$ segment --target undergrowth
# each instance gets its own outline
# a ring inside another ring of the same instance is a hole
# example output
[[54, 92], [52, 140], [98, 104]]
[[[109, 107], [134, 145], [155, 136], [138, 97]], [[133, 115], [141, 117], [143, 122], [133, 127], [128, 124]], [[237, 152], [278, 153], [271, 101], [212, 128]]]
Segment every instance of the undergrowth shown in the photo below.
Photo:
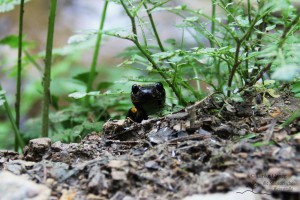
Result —
[[[258, 88], [257, 83], [261, 84], [260, 88], [263, 94], [269, 93], [275, 90], [263, 87], [271, 81], [276, 90], [289, 89], [296, 97], [300, 97], [300, 90], [299, 67], [300, 59], [298, 55], [300, 51], [299, 23], [300, 13], [298, 8], [288, 0], [268, 1], [251, 1], [211, 0], [211, 12], [208, 16], [202, 9], [194, 9], [177, 1], [135, 0], [123, 0], [103, 1], [103, 7], [99, 9], [102, 13], [97, 30], [79, 30], [82, 32], [69, 37], [68, 45], [58, 48], [52, 49], [52, 44], [56, 37], [54, 33], [55, 22], [56, 0], [51, 0], [53, 5], [49, 11], [48, 42], [46, 51], [35, 54], [31, 54], [31, 49], [36, 45], [34, 41], [27, 41], [20, 25], [20, 35], [8, 35], [0, 39], [0, 45], [6, 45], [13, 49], [17, 48], [26, 55], [19, 54], [19, 65], [8, 66], [5, 59], [1, 60], [1, 73], [11, 74], [11, 79], [18, 81], [19, 88], [16, 101], [6, 95], [5, 88], [0, 88], [0, 120], [5, 122], [9, 120], [15, 133], [15, 138], [19, 138], [15, 143], [16, 149], [22, 149], [23, 142], [41, 135], [66, 142], [78, 141], [86, 135], [92, 132], [99, 132], [104, 122], [109, 119], [123, 119], [131, 104], [129, 99], [130, 87], [131, 83], [151, 83], [159, 81], [164, 84], [168, 94], [167, 108], [177, 105], [182, 107], [201, 99], [212, 92], [217, 92], [234, 99], [250, 88]], [[111, 39], [115, 37], [130, 41], [131, 45], [119, 55], [110, 55], [122, 58], [122, 62], [117, 66], [111, 66], [105, 67], [98, 58], [103, 44], [102, 37]], [[130, 27], [126, 26], [115, 29], [105, 29], [106, 17], [109, 12], [111, 4], [118, 5], [128, 19]], [[163, 26], [163, 14], [174, 16], [174, 23], [167, 28], [174, 26], [178, 30], [179, 36], [162, 39]], [[30, 75], [29, 65], [35, 67], [40, 73], [39, 81], [31, 82], [21, 94], [21, 79], [27, 79]], [[90, 69], [84, 68], [79, 62], [83, 51], [94, 48]], [[36, 118], [30, 118], [26, 117], [29, 111], [41, 102], [44, 93], [43, 121], [39, 112]], [[6, 0], [0, 2], [0, 12], [11, 12], [19, 2]], [[16, 115], [12, 114], [12, 106], [15, 102], [16, 106]], [[1, 147], [10, 148], [4, 145], [12, 143], [2, 142]], [[26, 120], [19, 127], [20, 118]], [[3, 127], [7, 127], [9, 123], [4, 123]], [[40, 62], [46, 58], [46, 63]], [[25, 0], [25, 13], [27, 4]]]

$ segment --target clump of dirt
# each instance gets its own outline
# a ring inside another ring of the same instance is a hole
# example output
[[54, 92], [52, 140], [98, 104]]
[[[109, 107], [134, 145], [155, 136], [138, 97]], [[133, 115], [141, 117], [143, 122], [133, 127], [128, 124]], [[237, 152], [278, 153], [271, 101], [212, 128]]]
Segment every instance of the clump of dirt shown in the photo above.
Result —
[[300, 108], [300, 100], [292, 97], [282, 95], [276, 99], [270, 97], [271, 106], [267, 107], [254, 97], [243, 102], [223, 101], [212, 95], [181, 111], [160, 118], [147, 120], [140, 123], [133, 123], [128, 120], [114, 121], [109, 121], [105, 124], [103, 133], [94, 133], [88, 136], [79, 144], [65, 144], [58, 142], [51, 144], [48, 138], [40, 138], [32, 141], [25, 149], [25, 154], [19, 156], [12, 152], [4, 151], [0, 152], [0, 169], [19, 175], [51, 189], [50, 199], [178, 199], [188, 198], [195, 194], [206, 194], [231, 191], [242, 186], [246, 189], [240, 193], [251, 192], [268, 199], [298, 199], [300, 188], [300, 120], [298, 119], [288, 126], [283, 128], [279, 126], [285, 120], [296, 110]]

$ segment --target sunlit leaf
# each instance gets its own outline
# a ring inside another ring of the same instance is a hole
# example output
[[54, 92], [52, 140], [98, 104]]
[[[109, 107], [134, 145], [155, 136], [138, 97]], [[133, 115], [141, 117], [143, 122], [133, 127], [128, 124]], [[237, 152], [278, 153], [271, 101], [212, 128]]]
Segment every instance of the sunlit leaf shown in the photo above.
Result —
[[78, 80], [67, 78], [54, 78], [51, 84], [50, 90], [51, 89], [53, 95], [59, 96], [61, 95], [65, 95], [74, 91], [85, 91], [86, 87], [84, 83]]
[[187, 7], [187, 5], [183, 4], [185, 5], [182, 5], [174, 7], [157, 7], [150, 12], [165, 11], [181, 11], [186, 9]]
[[237, 16], [235, 19], [238, 23], [240, 26], [245, 27], [249, 27], [249, 20], [246, 18], [241, 16]]
[[268, 94], [274, 98], [278, 98], [281, 96], [277, 94], [274, 94], [277, 92], [273, 89], [267, 89]]
[[67, 96], [75, 99], [79, 99], [84, 97], [88, 95], [87, 94], [86, 92], [75, 92], [70, 94]]
[[4, 99], [0, 99], [0, 106], [2, 106], [5, 102], [5, 100]]
[[199, 17], [187, 17], [183, 20], [185, 21], [190, 22], [197, 22], [199, 19]]
[[267, 107], [271, 106], [271, 104], [269, 100], [265, 97], [263, 97], [263, 104], [267, 106]]
[[[22, 2], [19, 0], [0, 0], [0, 13], [3, 12], [7, 12], [13, 10], [15, 7], [16, 6], [20, 4]], [[29, 2], [29, 0], [25, 0], [24, 3]]]
[[95, 30], [92, 30], [88, 31], [81, 33], [71, 36], [68, 40], [68, 44], [76, 44], [80, 43], [93, 39], [97, 36], [97, 31]]
[[68, 97], [75, 98], [73, 99], [78, 99], [88, 96], [97, 96], [101, 93], [98, 91], [93, 91], [88, 93], [84, 92], [75, 92], [68, 95]]
[[6, 91], [4, 90], [0, 90], [0, 96], [6, 94]]
[[282, 66], [276, 69], [274, 73], [272, 74], [272, 78], [277, 80], [288, 81], [292, 81], [295, 77], [299, 77], [300, 73], [300, 66], [295, 64], [289, 64]]
[[266, 31], [269, 31], [274, 29], [275, 27], [276, 29], [276, 25], [270, 25], [272, 26], [267, 26], [266, 29]]

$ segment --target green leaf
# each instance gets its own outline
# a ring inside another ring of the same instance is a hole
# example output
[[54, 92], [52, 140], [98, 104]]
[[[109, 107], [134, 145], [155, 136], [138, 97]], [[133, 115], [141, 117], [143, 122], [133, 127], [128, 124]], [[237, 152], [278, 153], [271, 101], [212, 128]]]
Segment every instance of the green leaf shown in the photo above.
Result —
[[80, 43], [93, 39], [97, 36], [97, 30], [90, 30], [92, 31], [88, 31], [81, 33], [71, 36], [68, 40], [68, 44], [76, 44]]
[[57, 96], [64, 95], [68, 94], [75, 91], [85, 91], [86, 87], [85, 84], [80, 81], [74, 79], [62, 78], [54, 78], [52, 82], [50, 88], [52, 92], [52, 94]]
[[102, 82], [100, 82], [97, 87], [97, 90], [101, 90], [109, 88], [109, 87], [114, 85], [116, 83], [104, 81]]
[[[18, 48], [18, 45], [19, 37], [15, 35], [9, 35], [5, 37], [0, 40], [0, 44], [3, 45], [7, 45], [12, 48]], [[30, 45], [30, 43], [23, 40], [22, 44], [24, 48], [25, 47], [29, 45]]]
[[67, 96], [75, 99], [79, 99], [84, 97], [88, 95], [87, 94], [86, 92], [75, 92], [70, 94]]
[[5, 100], [4, 99], [0, 99], [0, 106], [2, 106], [5, 102]]
[[300, 66], [295, 64], [286, 64], [288, 65], [284, 65], [276, 69], [274, 73], [272, 74], [272, 78], [275, 79], [285, 81], [292, 81], [294, 78], [299, 76], [300, 72]]
[[[16, 6], [20, 4], [22, 2], [19, 0], [0, 0], [0, 13], [7, 12], [13, 10], [15, 7]], [[25, 0], [24, 3], [28, 2], [30, 0]]]
[[264, 141], [262, 142], [257, 142], [251, 145], [254, 147], [259, 147], [272, 145], [276, 144], [272, 141], [268, 142]]
[[266, 27], [266, 31], [269, 31], [274, 29], [275, 27], [276, 29], [276, 23], [275, 25], [269, 26]]
[[75, 98], [73, 99], [78, 99], [88, 96], [97, 96], [101, 93], [98, 91], [94, 91], [92, 92], [87, 93], [85, 92], [75, 92], [68, 95], [68, 97]]
[[[73, 75], [73, 79], [75, 79], [84, 82], [82, 83], [87, 83], [89, 78], [89, 74], [91, 74], [89, 72], [85, 72], [83, 73], [78, 74], [74, 76]], [[98, 74], [98, 72], [95, 72], [95, 78]]]
[[0, 96], [4, 95], [5, 93], [6, 95], [6, 91], [4, 90], [0, 90]]
[[300, 93], [300, 82], [297, 82], [292, 85], [292, 90], [290, 90], [294, 93]]
[[249, 22], [247, 18], [240, 16], [238, 16], [235, 18], [238, 23], [241, 27], [249, 27]]
[[263, 97], [263, 104], [267, 106], [268, 107], [272, 106], [271, 105], [270, 101], [265, 97]]
[[244, 100], [240, 95], [234, 94], [229, 98], [231, 99], [235, 102], [244, 102]]
[[278, 98], [281, 96], [279, 95], [274, 93], [277, 92], [273, 89], [267, 89], [267, 93], [274, 98]]
[[184, 21], [189, 22], [197, 22], [199, 19], [199, 17], [194, 17], [196, 16], [192, 17], [186, 17], [184, 20]]

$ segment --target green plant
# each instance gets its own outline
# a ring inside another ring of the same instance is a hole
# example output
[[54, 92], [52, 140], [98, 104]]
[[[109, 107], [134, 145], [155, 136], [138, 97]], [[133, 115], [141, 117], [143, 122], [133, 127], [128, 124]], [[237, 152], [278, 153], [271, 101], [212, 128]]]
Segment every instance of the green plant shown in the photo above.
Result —
[[54, 32], [55, 20], [56, 10], [57, 0], [51, 0], [50, 12], [49, 19], [48, 31], [47, 38], [47, 44], [46, 48], [45, 65], [43, 83], [43, 89], [44, 94], [43, 101], [43, 112], [42, 116], [43, 120], [42, 127], [42, 136], [44, 137], [48, 137], [49, 125], [49, 108], [51, 96], [50, 85], [51, 77], [51, 73], [52, 53], [52, 49], [54, 36]]
[[[299, 68], [300, 58], [297, 54], [300, 50], [299, 23], [300, 14], [296, 7], [287, 0], [270, 1], [262, 0], [255, 4], [249, 1], [211, 0], [211, 14], [206, 14], [200, 9], [194, 9], [186, 5], [179, 5], [179, 1], [135, 0], [124, 0], [104, 1], [98, 30], [92, 31], [84, 31], [80, 34], [70, 37], [68, 45], [53, 49], [56, 4], [56, 0], [51, 1], [46, 52], [32, 54], [30, 50], [31, 42], [26, 41], [26, 37], [22, 31], [22, 14], [25, 1], [15, 1], [5, 0], [0, 3], [0, 13], [12, 10], [14, 6], [20, 4], [19, 36], [8, 35], [0, 39], [0, 45], [8, 45], [12, 48], [18, 48], [18, 57], [14, 58], [17, 65], [1, 70], [5, 74], [11, 74], [11, 79], [17, 82], [17, 97], [15, 103], [16, 117], [11, 113], [12, 97], [8, 102], [2, 94], [0, 101], [15, 132], [15, 138], [21, 141], [23, 137], [26, 141], [39, 135], [37, 130], [42, 129], [43, 136], [48, 136], [55, 140], [63, 140], [68, 142], [77, 141], [90, 132], [94, 131], [98, 132], [105, 121], [110, 118], [119, 119], [124, 118], [124, 114], [131, 105], [129, 94], [132, 82], [143, 83], [162, 81], [168, 93], [168, 104], [183, 106], [201, 99], [209, 93], [215, 92], [224, 97], [240, 100], [240, 93], [255, 90], [263, 95], [267, 94], [274, 96], [275, 92], [282, 83], [290, 87], [295, 96], [299, 96]], [[124, 50], [119, 56], [123, 60], [117, 67], [105, 68], [107, 64], [98, 62], [98, 55], [103, 44], [102, 38], [113, 36], [130, 41], [132, 45]], [[117, 3], [129, 20], [131, 25], [129, 29], [124, 28], [105, 30], [104, 26], [110, 3]], [[179, 34], [168, 38], [162, 35], [161, 19], [159, 13], [167, 13], [177, 19], [175, 26]], [[18, 128], [20, 116], [25, 115], [35, 103], [39, 103], [41, 99], [40, 93], [44, 94], [42, 121], [38, 112], [37, 119], [27, 118], [24, 127]], [[30, 64], [39, 70], [44, 76], [26, 86], [21, 85], [21, 81], [29, 73], [26, 69]], [[85, 69], [80, 61], [82, 52], [92, 49], [93, 56], [89, 70]], [[45, 57], [45, 72], [40, 63]], [[5, 66], [5, 60], [10, 58], [0, 59], [1, 66]], [[27, 87], [21, 95], [20, 87]], [[43, 78], [43, 85], [39, 83]]]

